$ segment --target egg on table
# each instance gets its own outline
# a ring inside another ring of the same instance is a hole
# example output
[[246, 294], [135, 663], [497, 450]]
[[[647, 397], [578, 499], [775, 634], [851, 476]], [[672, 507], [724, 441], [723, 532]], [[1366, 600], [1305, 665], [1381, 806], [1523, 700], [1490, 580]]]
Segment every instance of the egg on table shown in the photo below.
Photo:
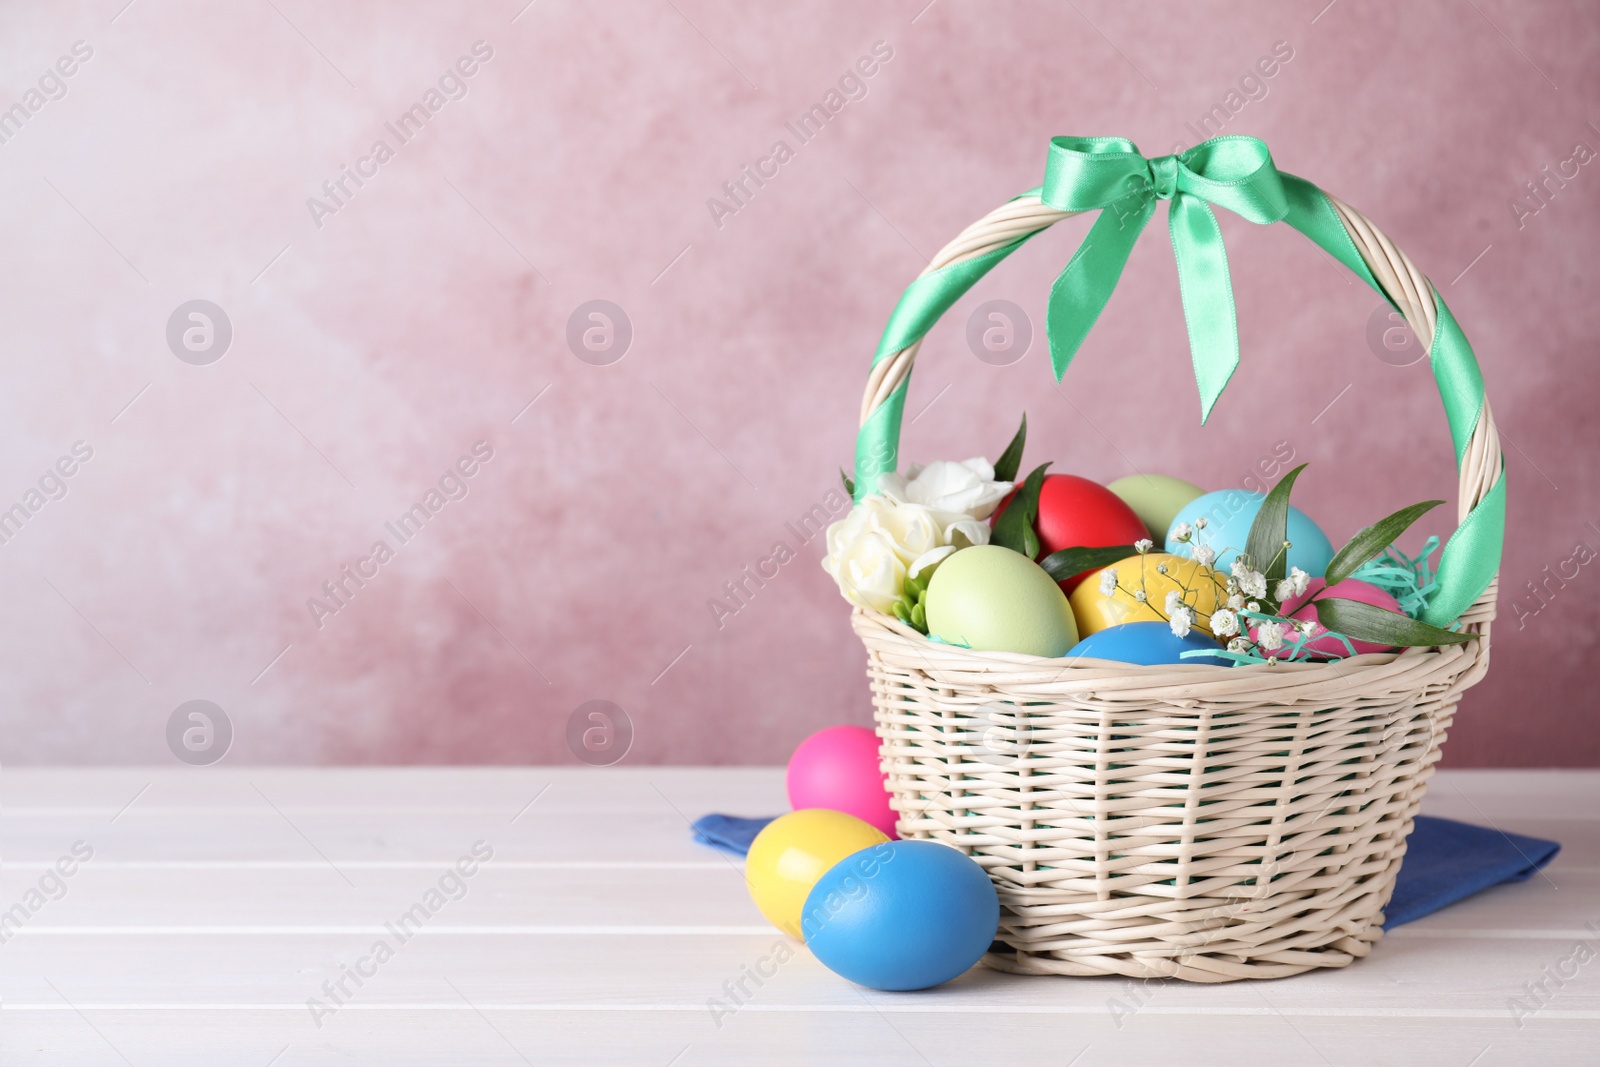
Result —
[[976, 862], [953, 847], [926, 840], [903, 840], [864, 849], [838, 863], [819, 880], [806, 900], [803, 927], [807, 944], [820, 962], [854, 983], [880, 990], [917, 990], [942, 984], [972, 968], [990, 947], [997, 932], [1000, 911], [997, 892], [990, 878]]
[[892, 838], [896, 833], [896, 813], [892, 810], [879, 755], [880, 742], [874, 730], [852, 724], [825, 728], [809, 736], [796, 748], [787, 767], [786, 784], [789, 800], [793, 809], [822, 808], [843, 812], [861, 819]]
[[745, 877], [748, 891], [761, 912], [775, 927], [802, 940], [801, 917], [806, 898], [818, 880], [843, 858], [872, 845], [886, 843], [890, 839], [881, 831], [850, 815], [828, 809], [805, 809], [784, 814], [773, 820], [754, 838], [746, 858]]

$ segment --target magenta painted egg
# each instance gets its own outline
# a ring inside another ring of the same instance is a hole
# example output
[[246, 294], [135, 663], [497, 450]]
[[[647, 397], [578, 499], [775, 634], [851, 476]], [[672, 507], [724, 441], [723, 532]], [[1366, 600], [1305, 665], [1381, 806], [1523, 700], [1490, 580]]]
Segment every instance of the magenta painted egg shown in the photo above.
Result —
[[822, 730], [810, 736], [797, 747], [788, 765], [786, 785], [791, 804], [795, 809], [820, 808], [846, 813], [864, 821], [892, 838], [896, 837], [896, 813], [892, 810], [879, 755], [879, 740], [874, 731], [860, 726], [842, 725]]
[[[1328, 635], [1327, 629], [1318, 622], [1315, 605], [1310, 601], [1325, 589], [1325, 579], [1315, 577], [1309, 583], [1306, 593], [1284, 602], [1285, 617], [1297, 620], [1309, 620], [1315, 626], [1302, 648], [1316, 656], [1347, 657], [1350, 653], [1342, 640]], [[1369, 604], [1391, 612], [1400, 613], [1399, 603], [1386, 591], [1362, 580], [1346, 579], [1329, 590], [1328, 596]], [[1350, 642], [1357, 654], [1393, 651], [1392, 647], [1351, 638]], [[1286, 635], [1284, 648], [1272, 654], [1276, 657], [1286, 656], [1291, 638]], [[1253, 627], [1251, 633], [1253, 638], [1257, 630]]]

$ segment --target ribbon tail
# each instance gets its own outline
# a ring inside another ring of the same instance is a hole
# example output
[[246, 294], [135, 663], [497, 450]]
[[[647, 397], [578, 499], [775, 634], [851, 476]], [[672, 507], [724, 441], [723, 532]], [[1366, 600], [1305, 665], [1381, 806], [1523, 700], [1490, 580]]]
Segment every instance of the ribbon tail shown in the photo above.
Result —
[[1182, 303], [1191, 346], [1192, 359], [1202, 407], [1202, 424], [1207, 420], [1212, 409], [1240, 362], [1235, 305], [1221, 231], [1213, 212], [1204, 200], [1180, 192], [1169, 206], [1169, 229], [1179, 276]]
[[1047, 330], [1055, 379], [1060, 381], [1075, 354], [1093, 327], [1118, 282], [1132, 248], [1154, 211], [1156, 198], [1143, 193], [1135, 210], [1122, 214], [1118, 207], [1125, 201], [1116, 201], [1101, 210], [1084, 241], [1052, 286], [1047, 312]]

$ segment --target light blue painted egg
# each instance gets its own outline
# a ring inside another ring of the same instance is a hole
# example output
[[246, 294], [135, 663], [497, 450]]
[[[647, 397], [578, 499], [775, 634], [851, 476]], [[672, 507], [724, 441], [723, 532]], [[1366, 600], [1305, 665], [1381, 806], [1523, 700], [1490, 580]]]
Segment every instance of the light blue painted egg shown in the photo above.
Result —
[[1231, 661], [1215, 655], [1182, 658], [1181, 653], [1189, 651], [1217, 652], [1219, 647], [1216, 641], [1195, 630], [1180, 638], [1173, 633], [1168, 622], [1143, 621], [1112, 626], [1097, 632], [1080, 642], [1069, 651], [1066, 658], [1082, 657], [1143, 665], [1176, 664], [1205, 664], [1231, 666]]
[[978, 864], [955, 848], [925, 840], [896, 840], [869, 847], [839, 861], [815, 884], [805, 903], [801, 922], [807, 946], [824, 965], [854, 983], [880, 990], [915, 990], [939, 985], [966, 972], [988, 951], [998, 929], [999, 901], [993, 882]]
[[[1265, 498], [1264, 494], [1238, 489], [1227, 489], [1208, 493], [1191, 502], [1179, 511], [1167, 535], [1165, 550], [1173, 554], [1191, 558], [1194, 544], [1204, 545], [1216, 550], [1217, 558], [1214, 567], [1225, 574], [1232, 560], [1246, 545], [1251, 526]], [[1291, 543], [1287, 558], [1288, 567], [1298, 567], [1313, 577], [1322, 577], [1333, 557], [1333, 546], [1317, 524], [1297, 508], [1290, 505], [1287, 522], [1287, 538]], [[1203, 515], [1207, 520], [1207, 527], [1195, 530], [1194, 540], [1186, 545], [1173, 539], [1171, 529], [1182, 523], [1193, 525]]]

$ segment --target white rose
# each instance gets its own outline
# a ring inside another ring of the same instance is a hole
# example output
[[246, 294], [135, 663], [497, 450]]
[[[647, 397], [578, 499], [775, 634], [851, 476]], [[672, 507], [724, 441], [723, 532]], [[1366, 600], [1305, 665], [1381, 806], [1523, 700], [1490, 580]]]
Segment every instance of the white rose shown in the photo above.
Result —
[[951, 520], [945, 528], [945, 543], [959, 548], [988, 544], [991, 531], [987, 522], [962, 516], [946, 514], [945, 518]]
[[826, 537], [828, 552], [821, 565], [837, 582], [844, 596], [852, 603], [891, 615], [894, 603], [901, 598], [907, 573], [920, 574], [959, 548], [988, 543], [989, 526], [962, 513], [940, 511], [919, 504], [899, 502], [881, 495], [871, 495], [858, 502], [844, 519], [829, 526]]
[[846, 599], [856, 605], [891, 614], [902, 593], [907, 568], [892, 538], [882, 530], [874, 528], [871, 511], [858, 505], [844, 519], [830, 526], [827, 533], [828, 554], [823, 561], [823, 567], [835, 580]]
[[886, 535], [897, 552], [902, 562], [908, 565], [931, 550], [946, 544], [944, 527], [930, 509], [913, 505], [897, 505], [881, 496], [865, 497], [857, 507], [867, 513], [869, 527]]
[[894, 473], [880, 475], [878, 485], [882, 493], [900, 503], [918, 504], [936, 511], [961, 513], [980, 520], [989, 517], [999, 503], [1013, 487], [1013, 482], [995, 481], [993, 467], [981, 456], [961, 462], [936, 461], [925, 466], [911, 465], [904, 476]]
[[926, 571], [930, 571], [951, 554], [957, 551], [957, 546], [949, 545], [933, 549], [915, 559], [908, 568], [907, 574], [909, 578], [916, 579]]

